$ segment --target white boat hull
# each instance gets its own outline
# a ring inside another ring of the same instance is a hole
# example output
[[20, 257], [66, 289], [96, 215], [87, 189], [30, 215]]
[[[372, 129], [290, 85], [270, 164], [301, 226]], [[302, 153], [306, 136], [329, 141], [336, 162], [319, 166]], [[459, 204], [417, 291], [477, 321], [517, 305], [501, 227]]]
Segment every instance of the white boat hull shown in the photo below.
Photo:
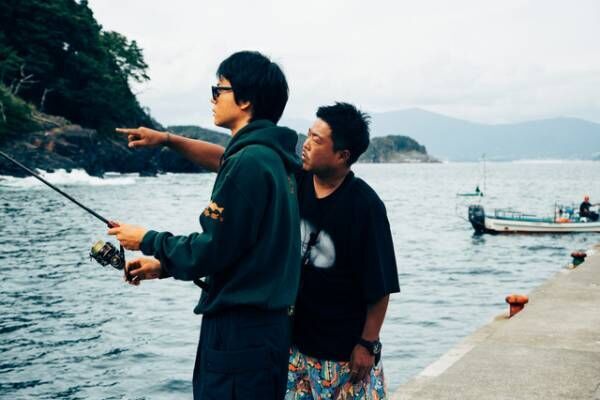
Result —
[[600, 222], [559, 223], [523, 221], [516, 220], [498, 219], [486, 216], [484, 222], [486, 230], [494, 232], [503, 233], [519, 232], [524, 233], [565, 233], [588, 232], [600, 232]]
[[[505, 212], [501, 215], [496, 211], [493, 216], [488, 216], [481, 205], [470, 205], [468, 210], [469, 220], [477, 234], [486, 233], [573, 233], [596, 232], [600, 233], [600, 221], [590, 222], [553, 222], [553, 218], [541, 218], [520, 213]], [[515, 217], [506, 217], [507, 214]]]

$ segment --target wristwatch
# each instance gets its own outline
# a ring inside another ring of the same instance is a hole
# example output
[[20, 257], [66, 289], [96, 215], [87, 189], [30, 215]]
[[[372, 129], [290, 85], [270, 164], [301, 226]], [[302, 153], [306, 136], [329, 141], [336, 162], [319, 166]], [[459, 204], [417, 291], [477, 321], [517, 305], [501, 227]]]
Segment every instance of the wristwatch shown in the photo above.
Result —
[[362, 338], [358, 339], [358, 344], [364, 347], [368, 350], [371, 355], [375, 356], [379, 356], [381, 352], [382, 346], [381, 342], [379, 340], [371, 341], [366, 340]]

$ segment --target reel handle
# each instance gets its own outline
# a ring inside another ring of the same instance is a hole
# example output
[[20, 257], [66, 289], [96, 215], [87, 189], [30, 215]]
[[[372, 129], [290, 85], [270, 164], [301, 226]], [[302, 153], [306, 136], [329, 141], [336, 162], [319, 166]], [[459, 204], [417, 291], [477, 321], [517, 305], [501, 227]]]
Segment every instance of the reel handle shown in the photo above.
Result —
[[131, 282], [133, 277], [131, 276], [127, 267], [126, 262], [124, 251], [124, 249], [122, 245], [120, 245], [120, 254], [122, 259], [124, 263], [123, 267], [124, 275], [127, 281], [130, 282]]

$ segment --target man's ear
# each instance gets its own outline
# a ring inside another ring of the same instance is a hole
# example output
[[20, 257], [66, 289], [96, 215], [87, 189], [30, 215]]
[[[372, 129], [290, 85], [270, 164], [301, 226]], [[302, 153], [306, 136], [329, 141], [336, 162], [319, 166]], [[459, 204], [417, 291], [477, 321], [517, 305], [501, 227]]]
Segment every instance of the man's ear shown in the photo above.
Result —
[[345, 162], [347, 164], [350, 157], [350, 151], [346, 149], [347, 150], [344, 150], [338, 151], [339, 158]]
[[250, 112], [252, 111], [252, 106], [250, 102], [250, 101], [245, 100], [247, 101], [244, 101], [238, 102], [238, 105], [243, 111]]

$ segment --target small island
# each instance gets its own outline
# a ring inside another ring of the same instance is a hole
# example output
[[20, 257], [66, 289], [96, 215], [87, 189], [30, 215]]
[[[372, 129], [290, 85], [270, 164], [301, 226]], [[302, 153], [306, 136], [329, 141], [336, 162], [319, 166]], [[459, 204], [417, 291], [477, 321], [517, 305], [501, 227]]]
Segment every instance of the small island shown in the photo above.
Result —
[[440, 161], [429, 155], [425, 147], [413, 139], [407, 136], [392, 135], [381, 137], [376, 137], [371, 139], [370, 144], [366, 152], [360, 157], [359, 162], [368, 163], [439, 163]]

